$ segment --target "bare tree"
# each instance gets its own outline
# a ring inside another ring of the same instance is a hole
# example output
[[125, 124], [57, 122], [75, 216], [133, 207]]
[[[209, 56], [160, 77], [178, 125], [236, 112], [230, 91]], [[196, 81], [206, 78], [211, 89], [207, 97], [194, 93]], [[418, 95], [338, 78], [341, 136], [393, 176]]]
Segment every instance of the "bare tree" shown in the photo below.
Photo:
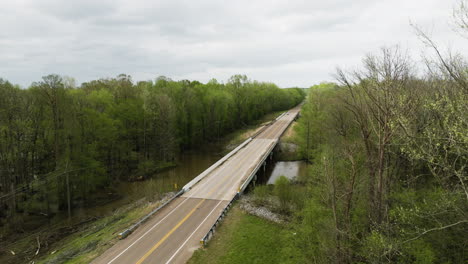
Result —
[[455, 22], [455, 24], [459, 27], [460, 31], [463, 36], [468, 37], [468, 1], [464, 0], [460, 0], [460, 1], [457, 7], [453, 11], [453, 15]]
[[387, 208], [385, 200], [388, 193], [389, 177], [387, 170], [389, 146], [398, 129], [395, 125], [397, 120], [400, 115], [411, 111], [411, 91], [409, 85], [412, 79], [411, 70], [412, 65], [407, 55], [402, 53], [399, 48], [383, 48], [380, 57], [369, 55], [364, 59], [364, 70], [348, 74], [339, 69], [337, 73], [337, 78], [348, 90], [348, 95], [343, 99], [348, 110], [352, 113], [361, 133], [361, 138], [365, 147], [367, 159], [369, 198], [369, 210], [371, 222], [380, 223], [386, 214]]

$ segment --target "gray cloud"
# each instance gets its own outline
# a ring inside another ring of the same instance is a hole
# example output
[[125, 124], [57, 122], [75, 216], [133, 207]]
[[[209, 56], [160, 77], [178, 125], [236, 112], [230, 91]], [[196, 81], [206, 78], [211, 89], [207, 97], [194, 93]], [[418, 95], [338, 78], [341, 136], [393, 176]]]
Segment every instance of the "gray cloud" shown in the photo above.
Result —
[[52, 0], [20, 0], [2, 3], [0, 9], [0, 76], [25, 87], [49, 73], [56, 73], [75, 77], [78, 82], [114, 76], [120, 73], [130, 74], [137, 80], [152, 79], [159, 75], [165, 75], [175, 79], [184, 78], [206, 81], [212, 78], [226, 80], [231, 74], [244, 73], [252, 79], [275, 82], [282, 86], [307, 86], [325, 80], [330, 80], [336, 66], [356, 66], [367, 52], [376, 52], [382, 46], [398, 44], [408, 49], [417, 60], [423, 47], [408, 25], [410, 20], [432, 30], [435, 41], [466, 53], [466, 42], [450, 30], [451, 9], [457, 0], [444, 1], [436, 0], [388, 0], [378, 1], [364, 0], [348, 1], [344, 0], [324, 1], [296, 0], [255, 0], [224, 1], [204, 0], [196, 1], [178, 0], [168, 1], [134, 0], [130, 1], [118, 0], [95, 1], [91, 0], [70, 1]]
[[42, 0], [40, 1], [31, 1], [31, 8], [42, 14], [49, 15], [53, 16], [60, 20], [69, 21], [83, 20], [99, 16], [105, 16], [111, 14], [115, 12], [117, 7], [112, 0], [101, 0], [97, 1], [93, 0], [76, 0], [72, 1], [52, 0]]

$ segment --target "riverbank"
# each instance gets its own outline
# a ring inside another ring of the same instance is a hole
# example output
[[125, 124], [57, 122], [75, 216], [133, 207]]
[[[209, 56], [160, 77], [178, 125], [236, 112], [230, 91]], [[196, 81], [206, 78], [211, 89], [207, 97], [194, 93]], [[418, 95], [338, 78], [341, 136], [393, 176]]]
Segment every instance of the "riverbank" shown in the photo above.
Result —
[[304, 257], [296, 246], [295, 240], [298, 232], [293, 221], [294, 213], [301, 207], [304, 200], [305, 186], [296, 182], [289, 181], [283, 177], [283, 182], [275, 185], [265, 185], [257, 186], [252, 193], [244, 196], [238, 200], [216, 231], [215, 235], [208, 243], [206, 247], [196, 250], [188, 264], [216, 263], [231, 264], [254, 263], [304, 263]]
[[299, 151], [299, 147], [297, 131], [297, 121], [294, 121], [288, 128], [281, 137], [275, 152], [276, 155], [275, 159], [278, 161], [299, 161], [304, 159]]
[[277, 117], [286, 111], [277, 111], [266, 115], [262, 118], [256, 121], [251, 125], [246, 126], [233, 132], [228, 134], [225, 138], [226, 142], [228, 142], [225, 149], [226, 153], [233, 149], [246, 140], [250, 137], [255, 135], [262, 129]]
[[149, 202], [145, 197], [136, 202], [120, 208], [111, 215], [100, 218], [91, 218], [86, 221], [71, 224], [65, 223], [52, 226], [46, 226], [27, 236], [7, 245], [2, 245], [2, 247], [7, 253], [1, 258], [1, 263], [88, 263], [94, 258], [117, 242], [117, 234], [142, 217], [159, 206], [174, 195], [174, 193], [166, 193], [160, 200], [153, 202]]
[[276, 112], [264, 116], [254, 124], [238, 130], [225, 136], [218, 141], [208, 144], [199, 150], [193, 150], [183, 154], [179, 159], [179, 166], [164, 170], [144, 180], [129, 182], [122, 182], [110, 189], [102, 192], [102, 196], [107, 196], [111, 193], [118, 198], [107, 203], [99, 203], [99, 206], [83, 208], [74, 211], [72, 221], [68, 221], [66, 217], [61, 217], [62, 221], [55, 220], [36, 229], [17, 234], [13, 237], [9, 236], [7, 241], [4, 236], [0, 242], [0, 263], [27, 263], [33, 261], [37, 263], [87, 263], [111, 246], [117, 241], [117, 234], [135, 222], [156, 207], [173, 191], [179, 190], [184, 184], [200, 173], [221, 157], [226, 152], [257, 132], [264, 125], [275, 119], [282, 112]]
[[[282, 136], [274, 154], [275, 160], [265, 174], [264, 185], [257, 185], [250, 194], [243, 196], [231, 210], [216, 231], [216, 235], [209, 241], [206, 247], [196, 251], [188, 263], [192, 264], [217, 263], [234, 264], [249, 263], [304, 263], [304, 257], [294, 242], [296, 238], [297, 231], [293, 222], [294, 215], [303, 205], [305, 199], [304, 194], [307, 188], [304, 184], [308, 174], [306, 164], [303, 160], [298, 148], [297, 122], [293, 122]], [[281, 179], [280, 185], [268, 185]]]

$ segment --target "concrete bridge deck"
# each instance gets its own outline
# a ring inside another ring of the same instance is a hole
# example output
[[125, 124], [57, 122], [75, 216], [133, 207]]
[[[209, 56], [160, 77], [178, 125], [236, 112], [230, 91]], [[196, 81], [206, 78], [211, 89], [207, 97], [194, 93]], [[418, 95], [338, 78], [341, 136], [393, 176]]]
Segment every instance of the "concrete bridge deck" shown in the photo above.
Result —
[[118, 242], [91, 263], [138, 263], [185, 263], [196, 249], [200, 247], [199, 241], [210, 229], [226, 206], [238, 192], [243, 190], [261, 165], [268, 156], [278, 141], [280, 137], [297, 115], [300, 108], [296, 107], [288, 111], [267, 127], [258, 135], [232, 154], [223, 162], [211, 170], [200, 180], [195, 183], [187, 184], [191, 187], [183, 195], [177, 198], [157, 213], [128, 237]]

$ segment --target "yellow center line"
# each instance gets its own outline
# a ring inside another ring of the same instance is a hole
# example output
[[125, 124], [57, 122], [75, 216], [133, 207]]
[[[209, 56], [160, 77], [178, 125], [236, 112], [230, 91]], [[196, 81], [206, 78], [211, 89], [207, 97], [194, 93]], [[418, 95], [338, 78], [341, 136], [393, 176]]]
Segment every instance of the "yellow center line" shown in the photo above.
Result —
[[[136, 264], [140, 264], [144, 261], [168, 238], [193, 214], [200, 205], [206, 201], [206, 199], [203, 199], [180, 221], [160, 240], [144, 255], [136, 262]], [[208, 195], [212, 194], [217, 188], [219, 186], [223, 184], [229, 177], [225, 176], [222, 182], [211, 189]], [[236, 171], [237, 169], [247, 158], [251, 153], [251, 151], [250, 150], [249, 155], [245, 155], [243, 159], [242, 157], [242, 162], [239, 162], [237, 166], [235, 167]]]
[[[184, 218], [180, 221], [161, 239], [147, 252], [136, 262], [136, 264], [140, 264], [142, 263], [166, 240], [185, 222], [186, 222], [191, 215], [196, 211], [196, 209], [206, 201], [206, 199], [202, 199]], [[234, 170], [235, 172], [250, 155], [253, 151], [249, 151], [249, 153], [245, 155], [237, 165]], [[219, 186], [223, 184], [229, 177], [225, 176], [221, 182], [217, 185], [212, 188], [208, 194], [209, 195], [213, 193], [217, 188]], [[265, 131], [267, 135], [267, 137], [273, 134], [273, 135], [278, 131], [280, 126], [276, 126], [276, 128], [272, 126], [269, 132]]]
[[[236, 169], [233, 171], [236, 171], [243, 163], [252, 152], [252, 150], [251, 150], [244, 156], [240, 156], [240, 158], [233, 158], [233, 160], [229, 162], [234, 162], [235, 159], [239, 159], [239, 160], [236, 164], [238, 165], [234, 167]], [[219, 187], [225, 183], [228, 178], [226, 176], [230, 175], [231, 174], [226, 174], [223, 179], [222, 181], [218, 182], [218, 184], [210, 189], [210, 192], [208, 192], [207, 196], [211, 195], [214, 191], [218, 189], [218, 187]], [[226, 169], [230, 167], [228, 167], [228, 166], [225, 167], [225, 168], [215, 173], [213, 177], [212, 175], [212, 178], [216, 177], [217, 175], [221, 175], [221, 172], [227, 171], [231, 171]], [[240, 153], [240, 152], [241, 151], [237, 152]]]
[[136, 264], [140, 264], [151, 254], [175, 231], [191, 216], [202, 203], [206, 201], [206, 199], [202, 199], [197, 205], [175, 226], [158, 242], [142, 257], [136, 263]]

